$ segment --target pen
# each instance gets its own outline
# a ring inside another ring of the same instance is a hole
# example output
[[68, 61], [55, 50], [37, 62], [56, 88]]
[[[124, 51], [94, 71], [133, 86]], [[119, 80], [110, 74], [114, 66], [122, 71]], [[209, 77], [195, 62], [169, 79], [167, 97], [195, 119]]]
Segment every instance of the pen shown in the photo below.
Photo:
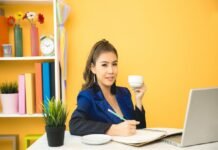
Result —
[[122, 120], [125, 121], [126, 119], [116, 113], [110, 109], [108, 109], [108, 113], [109, 112]]

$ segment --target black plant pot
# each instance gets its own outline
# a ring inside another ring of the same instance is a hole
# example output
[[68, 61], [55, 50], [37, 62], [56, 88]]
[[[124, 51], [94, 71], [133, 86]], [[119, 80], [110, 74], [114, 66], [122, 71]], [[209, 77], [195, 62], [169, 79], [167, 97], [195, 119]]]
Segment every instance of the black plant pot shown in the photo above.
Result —
[[49, 146], [54, 147], [62, 146], [64, 142], [64, 138], [65, 130], [66, 126], [60, 127], [52, 127], [46, 126], [45, 129], [46, 129], [48, 144]]

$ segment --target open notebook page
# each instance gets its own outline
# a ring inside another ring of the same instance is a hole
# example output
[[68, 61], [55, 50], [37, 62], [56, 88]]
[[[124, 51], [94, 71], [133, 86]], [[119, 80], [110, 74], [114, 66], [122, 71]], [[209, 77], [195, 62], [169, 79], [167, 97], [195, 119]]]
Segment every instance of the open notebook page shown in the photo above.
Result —
[[183, 131], [183, 129], [173, 128], [147, 128], [145, 129], [157, 131], [162, 131], [166, 132], [166, 135], [164, 136], [168, 136], [182, 133]]
[[164, 131], [160, 131], [152, 130], [140, 129], [142, 130], [137, 130], [135, 135], [129, 136], [112, 136], [112, 140], [114, 140], [114, 141], [126, 144], [131, 144], [144, 143], [148, 143], [156, 140], [161, 138], [165, 136], [166, 132]]

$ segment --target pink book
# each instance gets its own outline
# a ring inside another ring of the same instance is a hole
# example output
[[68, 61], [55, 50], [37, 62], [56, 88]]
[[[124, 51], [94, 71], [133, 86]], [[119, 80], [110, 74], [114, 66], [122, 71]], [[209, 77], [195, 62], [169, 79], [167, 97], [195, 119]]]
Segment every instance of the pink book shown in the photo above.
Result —
[[26, 102], [25, 98], [26, 100], [25, 95], [25, 75], [19, 75], [18, 78], [18, 92], [19, 106], [18, 104], [19, 109], [18, 109], [20, 114], [25, 114], [26, 112]]

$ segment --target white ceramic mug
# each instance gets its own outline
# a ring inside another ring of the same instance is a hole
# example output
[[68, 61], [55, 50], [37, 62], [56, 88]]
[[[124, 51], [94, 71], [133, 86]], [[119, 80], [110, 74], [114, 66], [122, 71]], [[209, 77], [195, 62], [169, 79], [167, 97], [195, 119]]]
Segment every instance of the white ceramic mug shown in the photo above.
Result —
[[133, 88], [137, 88], [142, 86], [144, 81], [144, 80], [143, 76], [139, 75], [129, 75], [128, 77], [128, 81], [129, 85]]

